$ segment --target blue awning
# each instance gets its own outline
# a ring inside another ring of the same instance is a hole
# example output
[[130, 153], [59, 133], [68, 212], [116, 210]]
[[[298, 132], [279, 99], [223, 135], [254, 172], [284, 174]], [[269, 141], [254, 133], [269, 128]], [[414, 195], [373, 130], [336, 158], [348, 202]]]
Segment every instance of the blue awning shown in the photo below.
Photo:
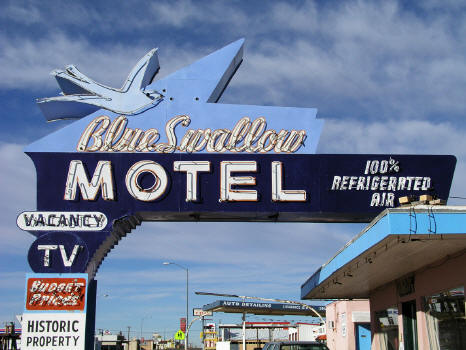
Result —
[[318, 269], [301, 287], [301, 299], [356, 298], [368, 298], [372, 290], [415, 271], [425, 266], [466, 249], [466, 206], [443, 206], [419, 205], [412, 207], [403, 207], [385, 210], [370, 223], [366, 228], [350, 241], [332, 258]]

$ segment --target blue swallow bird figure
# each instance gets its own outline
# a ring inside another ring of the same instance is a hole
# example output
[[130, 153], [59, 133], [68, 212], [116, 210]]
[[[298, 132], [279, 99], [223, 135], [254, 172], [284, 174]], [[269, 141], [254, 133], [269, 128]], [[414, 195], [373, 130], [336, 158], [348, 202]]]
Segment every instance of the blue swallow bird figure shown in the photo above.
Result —
[[156, 49], [152, 49], [135, 65], [120, 89], [112, 88], [96, 82], [79, 71], [75, 65], [69, 65], [63, 70], [55, 70], [51, 73], [56, 79], [62, 91], [62, 96], [38, 99], [38, 105], [48, 121], [73, 118], [81, 118], [100, 109], [105, 109], [122, 115], [135, 115], [155, 106], [162, 100], [163, 95], [154, 90], [145, 89], [153, 80], [160, 68]]

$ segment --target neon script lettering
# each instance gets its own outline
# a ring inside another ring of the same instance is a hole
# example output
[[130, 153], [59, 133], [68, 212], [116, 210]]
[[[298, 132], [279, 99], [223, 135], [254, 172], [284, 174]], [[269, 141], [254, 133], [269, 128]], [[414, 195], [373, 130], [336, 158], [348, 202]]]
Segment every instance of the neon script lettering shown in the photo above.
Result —
[[160, 134], [158, 130], [153, 128], [145, 130], [136, 128], [132, 129], [127, 127], [128, 119], [122, 115], [111, 121], [109, 117], [103, 115], [94, 119], [85, 129], [77, 145], [77, 152], [143, 152], [172, 153], [176, 151], [191, 153], [200, 152], [204, 150], [208, 152], [259, 153], [295, 153], [303, 144], [306, 137], [305, 130], [283, 130], [278, 131], [266, 128], [266, 118], [260, 116], [252, 122], [249, 117], [242, 117], [232, 129], [188, 129], [179, 142], [176, 135], [175, 130], [178, 126], [188, 127], [191, 121], [190, 117], [186, 115], [179, 115], [166, 122], [165, 131], [167, 142], [159, 142]]

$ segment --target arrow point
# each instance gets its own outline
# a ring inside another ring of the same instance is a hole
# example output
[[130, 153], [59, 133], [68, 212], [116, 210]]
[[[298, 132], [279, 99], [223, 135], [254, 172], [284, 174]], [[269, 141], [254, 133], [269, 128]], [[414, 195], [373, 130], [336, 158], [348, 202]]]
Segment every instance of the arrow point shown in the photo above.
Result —
[[170, 86], [183, 86], [185, 91], [187, 86], [196, 87], [196, 95], [202, 101], [213, 102], [217, 102], [242, 61], [243, 55], [243, 48], [245, 39], [241, 38], [218, 50], [183, 68], [152, 84], [149, 88], [161, 89]]

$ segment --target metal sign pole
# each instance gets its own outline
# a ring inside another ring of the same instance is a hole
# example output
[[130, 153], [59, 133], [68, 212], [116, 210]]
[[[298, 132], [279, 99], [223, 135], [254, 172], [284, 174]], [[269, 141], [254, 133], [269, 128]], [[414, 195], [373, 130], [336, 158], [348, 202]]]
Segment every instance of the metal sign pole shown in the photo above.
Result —
[[203, 315], [202, 318], [202, 349], [205, 350], [205, 319]]
[[243, 312], [243, 318], [242, 316], [243, 324], [243, 350], [246, 350], [246, 314], [247, 313]]

